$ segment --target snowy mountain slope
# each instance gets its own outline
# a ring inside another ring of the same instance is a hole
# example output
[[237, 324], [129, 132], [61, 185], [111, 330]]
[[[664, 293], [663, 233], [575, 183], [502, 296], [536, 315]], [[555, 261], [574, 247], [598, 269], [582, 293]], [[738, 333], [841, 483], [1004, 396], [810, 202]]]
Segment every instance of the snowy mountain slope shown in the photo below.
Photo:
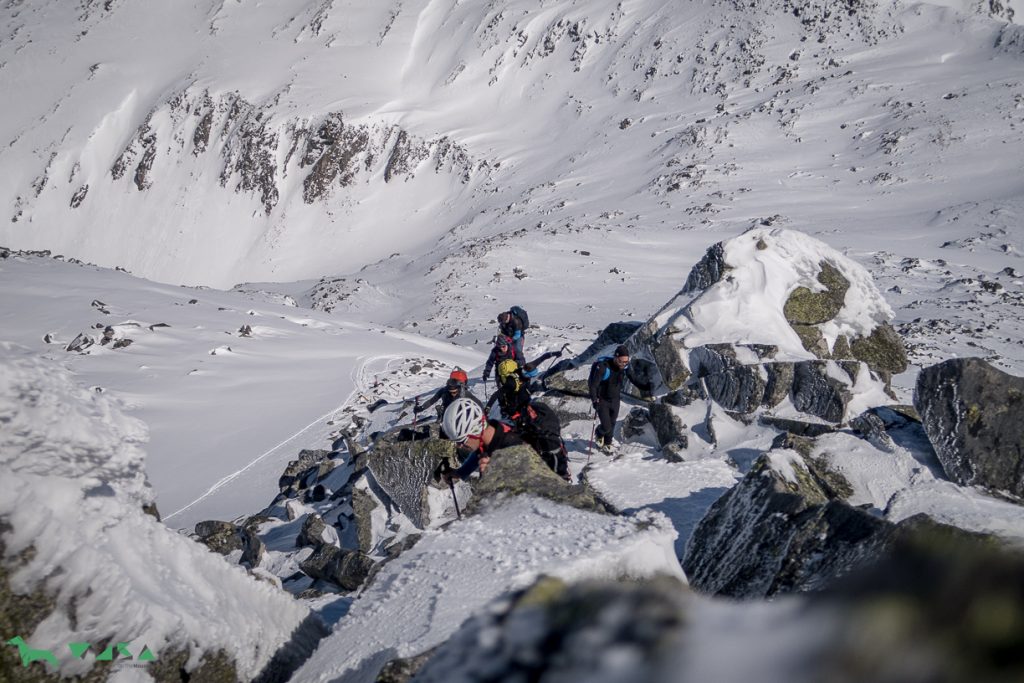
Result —
[[[331, 431], [347, 426], [349, 411], [367, 403], [371, 385], [376, 395], [396, 398], [418, 391], [404, 382], [397, 386], [398, 373], [417, 363], [425, 368], [412, 384], [425, 389], [447, 376], [451, 364], [479, 365], [481, 356], [449, 344], [373, 326], [344, 322], [328, 315], [240, 293], [176, 287], [143, 281], [123, 273], [46, 258], [13, 256], [0, 262], [0, 279], [5, 296], [1, 316], [6, 338], [71, 368], [81, 382], [97, 391], [113, 393], [149, 426], [146, 472], [157, 493], [157, 506], [170, 526], [189, 528], [204, 518], [230, 519], [262, 507], [275, 493], [283, 466], [302, 448], [329, 447]], [[97, 341], [80, 353], [64, 350], [81, 333]], [[111, 328], [113, 341], [101, 346], [105, 326]], [[132, 339], [129, 346], [113, 348], [122, 339]], [[251, 328], [247, 337], [239, 334], [243, 326]]]
[[[962, 3], [963, 14], [929, 5], [856, 4], [835, 12], [788, 0], [742, 6], [724, 1], [683, 6], [520, 2], [498, 4], [287, 2], [256, 6], [200, 1], [180, 9], [154, 3], [8, 5], [0, 78], [19, 104], [4, 117], [4, 199], [15, 222], [3, 225], [0, 242], [22, 248], [50, 248], [161, 280], [226, 286], [242, 280], [289, 280], [352, 271], [397, 252], [400, 269], [414, 268], [394, 294], [428, 303], [415, 281], [477, 239], [489, 268], [496, 235], [519, 234], [528, 253], [540, 228], [570, 233], [577, 248], [603, 247], [591, 228], [637, 226], [632, 232], [669, 238], [684, 252], [696, 244], [678, 229], [734, 234], [759, 218], [774, 216], [813, 233], [877, 236], [927, 220], [940, 208], [972, 202], [997, 204], [1020, 194], [1013, 163], [1021, 146], [1018, 29], [972, 13], [981, 3]], [[395, 283], [388, 260], [364, 279]], [[834, 246], [849, 247], [857, 241], [836, 236]], [[990, 6], [1002, 18], [1011, 5]]]

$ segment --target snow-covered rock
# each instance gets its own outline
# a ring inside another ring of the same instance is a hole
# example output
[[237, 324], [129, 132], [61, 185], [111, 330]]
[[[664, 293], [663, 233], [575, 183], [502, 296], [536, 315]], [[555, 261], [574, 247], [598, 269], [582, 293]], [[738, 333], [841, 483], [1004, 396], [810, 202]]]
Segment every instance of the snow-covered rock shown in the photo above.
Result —
[[[274, 586], [256, 580], [201, 545], [170, 530], [142, 509], [154, 500], [144, 472], [145, 427], [103, 394], [78, 387], [67, 371], [25, 355], [20, 348], [2, 344], [0, 372], [0, 459], [5, 473], [0, 479], [0, 574], [3, 620], [32, 646], [57, 652], [61, 675], [81, 675], [101, 664], [91, 655], [78, 660], [68, 651], [67, 643], [132, 643], [137, 653], [147, 646], [157, 659], [148, 666], [181, 668], [203, 681], [251, 680], [262, 674], [281, 681], [315, 645], [324, 627], [306, 608]], [[6, 646], [0, 653], [5, 670], [14, 670], [14, 650]]]
[[[690, 274], [681, 292], [627, 341], [639, 362], [653, 361], [665, 390], [676, 390], [686, 382], [701, 381], [712, 398], [729, 411], [750, 413], [762, 406], [775, 407], [790, 393], [795, 409], [837, 423], [854, 416], [847, 409], [854, 393], [871, 393], [871, 401], [885, 400], [881, 392], [893, 373], [900, 373], [908, 367], [902, 343], [889, 324], [893, 313], [864, 268], [818, 240], [790, 229], [757, 229], [711, 247]], [[858, 377], [860, 361], [870, 369], [870, 376]]]
[[913, 402], [921, 416], [924, 427], [946, 473], [954, 481], [965, 486], [978, 485], [1024, 498], [1024, 422], [1020, 419], [1024, 413], [1024, 378], [1010, 375], [977, 358], [951, 360], [923, 369], [919, 374]]

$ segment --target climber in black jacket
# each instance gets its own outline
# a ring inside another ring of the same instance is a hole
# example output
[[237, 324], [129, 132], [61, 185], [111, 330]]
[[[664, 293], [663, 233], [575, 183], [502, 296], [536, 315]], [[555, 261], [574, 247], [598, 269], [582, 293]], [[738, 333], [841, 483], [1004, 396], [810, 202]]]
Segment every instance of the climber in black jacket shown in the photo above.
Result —
[[605, 452], [612, 452], [612, 439], [620, 405], [620, 395], [623, 379], [627, 378], [643, 392], [648, 393], [653, 389], [652, 385], [635, 376], [629, 366], [629, 352], [625, 345], [619, 345], [615, 350], [613, 357], [601, 357], [592, 364], [588, 382], [590, 396], [600, 421], [595, 433], [596, 438]]

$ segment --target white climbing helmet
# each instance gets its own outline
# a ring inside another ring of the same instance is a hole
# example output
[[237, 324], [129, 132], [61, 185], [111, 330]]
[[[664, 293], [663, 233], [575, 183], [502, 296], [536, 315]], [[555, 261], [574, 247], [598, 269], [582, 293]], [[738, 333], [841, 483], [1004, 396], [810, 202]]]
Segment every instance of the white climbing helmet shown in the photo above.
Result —
[[485, 426], [483, 411], [478, 403], [468, 398], [459, 398], [451, 403], [444, 413], [442, 423], [445, 434], [452, 440], [460, 443], [470, 436], [480, 434]]

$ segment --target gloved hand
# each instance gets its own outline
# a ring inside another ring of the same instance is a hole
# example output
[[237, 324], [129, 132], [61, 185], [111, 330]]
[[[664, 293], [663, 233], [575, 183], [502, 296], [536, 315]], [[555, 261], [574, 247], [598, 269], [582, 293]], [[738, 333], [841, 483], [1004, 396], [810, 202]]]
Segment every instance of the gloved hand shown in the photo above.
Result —
[[601, 402], [600, 399], [593, 399], [592, 402], [593, 407], [595, 410], [598, 409]]
[[415, 416], [419, 415], [419, 414], [422, 410], [421, 406], [417, 405], [416, 404], [413, 408], [413, 415]]

